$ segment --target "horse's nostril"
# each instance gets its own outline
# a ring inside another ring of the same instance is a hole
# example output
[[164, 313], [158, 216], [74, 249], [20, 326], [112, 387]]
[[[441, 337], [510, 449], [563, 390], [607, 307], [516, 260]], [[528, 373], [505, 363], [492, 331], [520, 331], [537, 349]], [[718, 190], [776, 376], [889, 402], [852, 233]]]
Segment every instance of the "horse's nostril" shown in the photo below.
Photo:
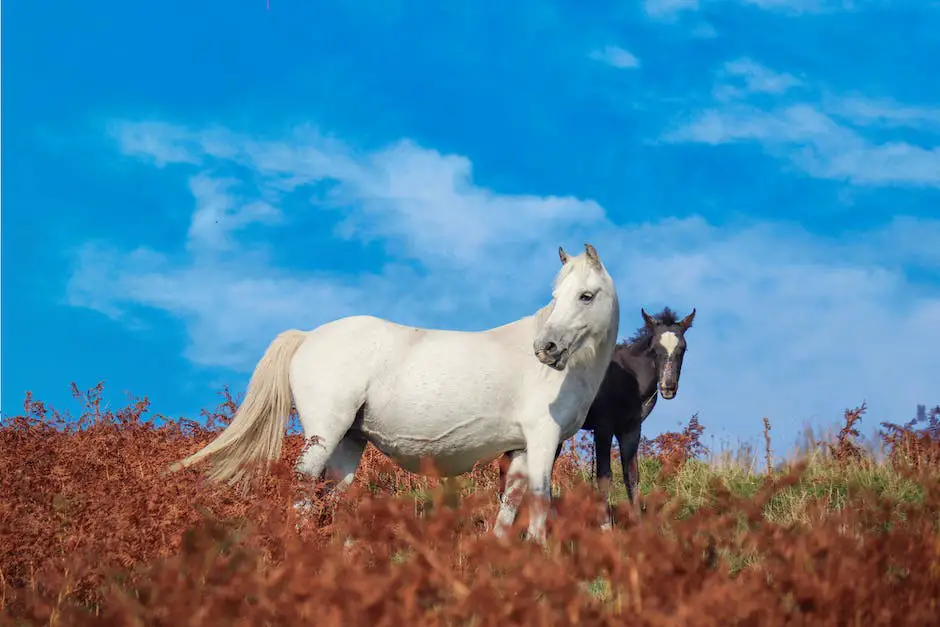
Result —
[[554, 342], [548, 341], [550, 342], [545, 343], [543, 350], [547, 352], [554, 352], [556, 348], [556, 344]]

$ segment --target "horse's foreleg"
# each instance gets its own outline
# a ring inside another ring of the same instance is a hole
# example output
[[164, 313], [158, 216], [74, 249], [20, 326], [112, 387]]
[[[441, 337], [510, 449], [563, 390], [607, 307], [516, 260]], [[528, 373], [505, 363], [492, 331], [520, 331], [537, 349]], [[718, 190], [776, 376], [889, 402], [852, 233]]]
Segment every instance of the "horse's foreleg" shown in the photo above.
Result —
[[525, 494], [528, 479], [527, 470], [527, 457], [526, 452], [521, 450], [508, 453], [509, 463], [505, 470], [501, 459], [500, 468], [500, 475], [502, 490], [500, 496], [500, 506], [496, 522], [493, 529], [494, 535], [500, 538], [505, 538], [516, 519], [518, 509]]
[[611, 451], [613, 436], [611, 429], [599, 424], [595, 429], [594, 434], [597, 484], [598, 490], [603, 500], [603, 521], [601, 528], [606, 531], [612, 527], [611, 509], [609, 503], [612, 477], [611, 460]]
[[633, 428], [617, 434], [617, 438], [621, 453], [621, 460], [625, 485], [628, 498], [631, 504], [636, 505], [638, 494], [638, 485], [639, 481], [637, 457], [641, 432], [641, 425], [639, 421]]
[[530, 519], [528, 531], [529, 538], [543, 544], [546, 542], [546, 524], [549, 507], [551, 503], [551, 481], [556, 452], [560, 437], [559, 430], [540, 426], [539, 432], [527, 434], [526, 450], [529, 485], [531, 496], [531, 504]]

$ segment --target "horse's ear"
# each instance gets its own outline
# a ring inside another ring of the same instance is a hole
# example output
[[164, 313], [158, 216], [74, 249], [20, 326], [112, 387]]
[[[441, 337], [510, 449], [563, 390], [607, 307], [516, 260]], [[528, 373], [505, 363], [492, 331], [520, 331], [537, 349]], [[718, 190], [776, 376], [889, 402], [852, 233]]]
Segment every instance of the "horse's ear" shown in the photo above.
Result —
[[694, 307], [693, 311], [679, 322], [679, 326], [683, 329], [683, 332], [689, 329], [692, 325], [695, 316], [696, 310]]
[[597, 252], [595, 248], [590, 244], [586, 242], [585, 247], [586, 253], [588, 258], [597, 268], [601, 268], [601, 263]]
[[644, 320], [645, 324], [648, 329], [653, 330], [657, 325], [657, 321], [645, 311], [645, 308], [641, 308], [641, 313]]
[[559, 257], [563, 266], [565, 264], [567, 263], [569, 259], [569, 255], [565, 252], [562, 246], [559, 246], [558, 251]]

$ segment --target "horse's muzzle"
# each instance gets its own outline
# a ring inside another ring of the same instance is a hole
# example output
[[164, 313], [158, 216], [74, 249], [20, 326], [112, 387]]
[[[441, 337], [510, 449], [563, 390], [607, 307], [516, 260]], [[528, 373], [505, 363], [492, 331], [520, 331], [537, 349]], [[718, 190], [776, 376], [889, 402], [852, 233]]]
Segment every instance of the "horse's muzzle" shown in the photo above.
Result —
[[553, 342], [549, 341], [535, 347], [535, 355], [540, 362], [559, 371], [564, 370], [568, 360], [568, 348], [561, 349]]

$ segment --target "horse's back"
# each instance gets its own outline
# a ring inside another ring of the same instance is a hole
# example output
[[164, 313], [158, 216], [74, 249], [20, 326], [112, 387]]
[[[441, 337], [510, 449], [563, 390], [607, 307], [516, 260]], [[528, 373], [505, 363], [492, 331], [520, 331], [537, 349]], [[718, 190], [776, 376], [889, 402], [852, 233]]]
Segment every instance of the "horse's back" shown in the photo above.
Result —
[[291, 382], [296, 392], [301, 387], [322, 394], [325, 390], [350, 389], [355, 388], [358, 395], [362, 395], [369, 380], [390, 356], [408, 344], [410, 337], [419, 331], [374, 316], [360, 315], [333, 320], [306, 332], [307, 337], [295, 354], [291, 364]]
[[422, 388], [434, 387], [434, 380], [446, 387], [472, 388], [471, 380], [483, 378], [492, 384], [494, 378], [513, 379], [519, 367], [534, 359], [527, 349], [528, 336], [525, 329], [507, 325], [491, 331], [477, 332], [422, 328], [404, 325], [371, 315], [357, 315], [333, 320], [306, 332], [307, 337], [293, 358], [292, 373], [297, 382], [313, 377], [329, 379], [339, 378], [351, 383], [398, 389], [412, 385]]

